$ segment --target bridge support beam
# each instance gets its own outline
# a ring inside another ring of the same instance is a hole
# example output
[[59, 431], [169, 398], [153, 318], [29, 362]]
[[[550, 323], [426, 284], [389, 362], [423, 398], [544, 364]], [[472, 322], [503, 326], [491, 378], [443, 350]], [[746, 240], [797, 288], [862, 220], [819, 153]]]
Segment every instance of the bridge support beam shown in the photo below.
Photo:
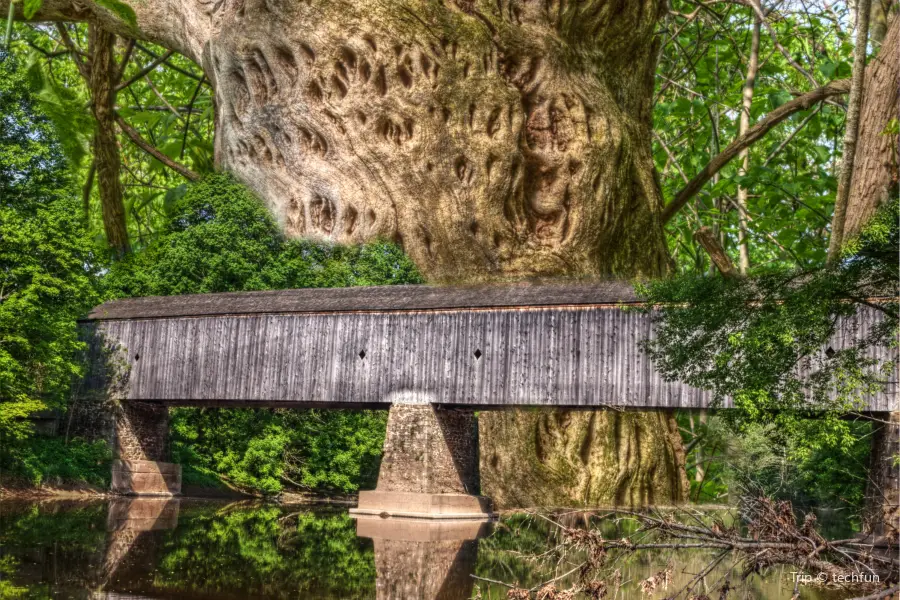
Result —
[[140, 496], [168, 496], [181, 494], [181, 465], [164, 462], [167, 457], [168, 419], [168, 408], [163, 405], [126, 401], [119, 404], [115, 420], [115, 453], [117, 457], [112, 466], [112, 491], [121, 494]]
[[491, 500], [478, 496], [479, 488], [477, 421], [472, 409], [444, 409], [430, 404], [394, 403], [390, 410], [383, 456], [376, 490], [360, 492], [358, 507], [350, 512], [355, 514], [434, 519], [486, 519], [492, 516]]

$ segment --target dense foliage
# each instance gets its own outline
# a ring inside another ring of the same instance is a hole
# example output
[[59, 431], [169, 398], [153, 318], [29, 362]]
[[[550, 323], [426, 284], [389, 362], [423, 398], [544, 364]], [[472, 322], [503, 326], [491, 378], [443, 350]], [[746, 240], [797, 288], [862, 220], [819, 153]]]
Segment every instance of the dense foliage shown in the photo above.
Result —
[[[692, 236], [703, 225], [720, 230], [725, 248], [736, 255], [739, 238], [739, 217], [743, 211], [748, 221], [748, 248], [752, 265], [808, 267], [819, 263], [826, 257], [828, 227], [833, 209], [846, 108], [838, 103], [821, 103], [797, 113], [750, 148], [747, 170], [739, 157], [723, 168], [669, 224], [669, 245], [680, 273], [702, 273], [709, 268], [709, 258]], [[676, 0], [662, 33], [664, 48], [657, 74], [657, 100], [654, 107], [655, 155], [665, 199], [670, 199], [711, 160], [739, 136], [742, 105], [752, 48], [754, 13], [746, 4], [728, 3], [700, 7], [690, 0]], [[850, 8], [844, 3], [765, 3], [771, 32], [762, 26], [757, 54], [759, 65], [753, 87], [748, 121], [751, 125], [801, 92], [850, 75], [853, 45]], [[745, 208], [739, 207], [739, 187], [747, 191]]]
[[[900, 232], [898, 202], [887, 205], [858, 237], [846, 246], [843, 261], [831, 267], [763, 269], [746, 278], [688, 276], [652, 283], [642, 288], [646, 300], [656, 308], [657, 336], [644, 347], [664, 375], [713, 392], [716, 403], [731, 397], [737, 410], [723, 413], [726, 424], [711, 424], [693, 433], [706, 437], [707, 463], [713, 456], [726, 462], [716, 466], [725, 476], [706, 492], [720, 491], [725, 480], [746, 485], [759, 484], [767, 491], [817, 503], [861, 505], [871, 424], [843, 419], [844, 414], [862, 409], [866, 394], [881, 391], [898, 366], [892, 360], [877, 360], [868, 352], [874, 347], [896, 347], [898, 328], [898, 298]], [[881, 320], [877, 326], [870, 327], [866, 337], [848, 348], [829, 347], [840, 318], [851, 318], [861, 307]], [[694, 498], [711, 498], [697, 489]], [[730, 438], [728, 430], [742, 433], [739, 438]]]
[[[856, 250], [833, 268], [803, 269], [765, 269], [747, 278], [705, 277], [684, 277], [654, 282], [644, 288], [647, 301], [659, 306], [657, 336], [645, 346], [662, 374], [714, 392], [717, 401], [729, 396], [744, 413], [754, 417], [777, 411], [804, 409], [808, 404], [845, 411], [858, 408], [864, 393], [881, 387], [895, 365], [867, 357], [866, 348], [891, 345], [897, 334], [898, 254], [897, 203], [890, 205], [853, 245]], [[838, 319], [852, 317], [861, 305], [882, 318], [881, 324], [869, 331], [867, 337], [849, 348], [827, 350], [827, 343], [835, 332]], [[803, 378], [798, 366], [809, 370], [811, 375]], [[869, 302], [874, 296], [891, 300]]]
[[[409, 259], [394, 245], [382, 243], [359, 247], [330, 246], [285, 239], [267, 210], [253, 195], [227, 175], [211, 175], [186, 189], [184, 196], [173, 204], [168, 225], [146, 248], [113, 265], [101, 283], [106, 295], [113, 297], [180, 294], [290, 288], [417, 283], [422, 281]], [[186, 483], [208, 483], [220, 475], [231, 486], [275, 495], [285, 486], [322, 490], [355, 491], [362, 484], [375, 484], [384, 434], [385, 414], [367, 411], [226, 410], [204, 409], [175, 409], [172, 414], [173, 459], [186, 466]]]
[[77, 336], [75, 320], [97, 301], [91, 268], [94, 261], [91, 243], [79, 215], [79, 205], [71, 185], [66, 164], [50, 122], [35, 106], [23, 66], [11, 57], [0, 55], [0, 192], [0, 449], [0, 470], [36, 483], [51, 478], [88, 478], [101, 483], [106, 477], [108, 450], [76, 441], [65, 447], [61, 441], [33, 440], [28, 416], [40, 410], [64, 407], [72, 380], [82, 372], [77, 358], [82, 345]]

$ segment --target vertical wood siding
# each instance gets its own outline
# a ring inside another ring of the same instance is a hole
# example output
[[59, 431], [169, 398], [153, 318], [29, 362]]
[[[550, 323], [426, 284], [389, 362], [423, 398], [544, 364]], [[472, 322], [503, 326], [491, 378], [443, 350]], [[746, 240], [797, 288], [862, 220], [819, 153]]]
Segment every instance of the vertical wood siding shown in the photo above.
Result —
[[[413, 391], [426, 395], [432, 402], [484, 407], [515, 406], [551, 406], [584, 407], [621, 406], [656, 408], [709, 406], [711, 394], [676, 382], [665, 382], [639, 347], [653, 333], [649, 314], [607, 306], [585, 306], [511, 309], [232, 315], [95, 321], [107, 342], [120, 347], [131, 369], [127, 398], [180, 404], [215, 402], [339, 403], [352, 404], [385, 403], [394, 394]], [[879, 311], [863, 307], [856, 316], [844, 320], [830, 345], [837, 350], [864, 336], [881, 318]], [[887, 393], [868, 399], [870, 410], [897, 410], [895, 374]], [[870, 356], [886, 359], [897, 351], [873, 347]]]

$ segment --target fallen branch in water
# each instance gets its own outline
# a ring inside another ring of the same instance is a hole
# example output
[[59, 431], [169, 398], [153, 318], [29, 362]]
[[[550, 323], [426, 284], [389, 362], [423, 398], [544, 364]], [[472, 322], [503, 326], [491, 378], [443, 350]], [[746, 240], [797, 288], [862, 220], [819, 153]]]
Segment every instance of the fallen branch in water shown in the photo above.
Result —
[[[861, 543], [857, 538], [828, 540], [819, 533], [815, 515], [809, 514], [799, 522], [790, 503], [759, 497], [744, 499], [739, 510], [743, 528], [739, 524], [726, 525], [721, 518], [704, 516], [697, 511], [683, 510], [672, 513], [624, 511], [603, 515], [599, 520], [624, 517], [638, 523], [639, 528], [630, 538], [605, 539], [597, 527], [567, 526], [550, 515], [533, 512], [532, 516], [551, 524], [556, 533], [557, 546], [532, 558], [539, 560], [558, 558], [556, 568], [562, 566], [563, 557], [579, 556], [577, 563], [570, 562], [562, 569], [563, 573], [530, 588], [522, 588], [517, 584], [479, 579], [508, 588], [507, 598], [517, 600], [569, 600], [579, 597], [594, 599], [605, 598], [621, 586], [621, 573], [617, 568], [613, 573], [614, 581], [610, 581], [611, 562], [640, 551], [655, 550], [711, 549], [719, 551], [712, 560], [675, 593], [666, 595], [667, 600], [708, 600], [711, 587], [705, 579], [729, 557], [733, 560], [712, 586], [717, 588], [719, 600], [725, 600], [735, 587], [730, 579], [733, 573], [742, 580], [781, 565], [795, 568], [794, 593], [797, 598], [801, 574], [816, 575], [805, 582], [834, 588], [846, 587], [851, 581], [856, 590], [872, 594], [857, 600], [876, 600], [889, 597], [898, 587], [876, 592], [879, 587], [896, 583], [900, 562], [890, 553], [878, 554], [872, 545]], [[637, 583], [643, 595], [670, 587], [675, 566], [671, 561], [666, 568]], [[562, 581], [570, 583], [567, 589], [556, 588]]]

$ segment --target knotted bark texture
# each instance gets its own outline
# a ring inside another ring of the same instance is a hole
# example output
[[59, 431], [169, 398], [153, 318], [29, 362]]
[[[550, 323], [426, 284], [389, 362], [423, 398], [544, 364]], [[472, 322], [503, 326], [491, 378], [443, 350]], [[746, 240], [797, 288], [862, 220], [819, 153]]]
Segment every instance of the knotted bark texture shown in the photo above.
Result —
[[660, 274], [668, 260], [658, 215], [661, 205], [650, 154], [649, 112], [656, 52], [652, 30], [663, 7], [658, 0], [622, 3], [600, 0], [581, 2], [453, 2], [399, 1], [263, 2], [225, 0], [205, 5], [215, 26], [203, 53], [204, 68], [215, 84], [218, 110], [217, 159], [265, 198], [289, 234], [349, 244], [381, 238], [398, 240], [431, 281], [464, 281], [533, 275]]
[[639, 506], [672, 504], [684, 501], [689, 494], [689, 485], [683, 467], [685, 460], [683, 447], [674, 416], [663, 411], [545, 411], [502, 416], [481, 414], [480, 422], [482, 492], [491, 498], [498, 508], [590, 506]]

